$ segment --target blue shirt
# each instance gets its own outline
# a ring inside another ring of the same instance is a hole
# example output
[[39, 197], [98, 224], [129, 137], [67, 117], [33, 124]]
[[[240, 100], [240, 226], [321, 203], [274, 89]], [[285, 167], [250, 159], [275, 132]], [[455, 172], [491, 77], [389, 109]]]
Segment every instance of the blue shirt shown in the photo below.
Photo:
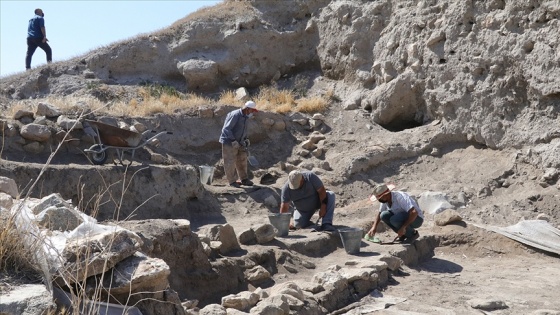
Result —
[[422, 211], [415, 200], [410, 196], [406, 193], [399, 191], [393, 191], [389, 193], [391, 193], [392, 201], [392, 205], [390, 208], [388, 203], [381, 203], [379, 211], [381, 212], [389, 210], [395, 214], [402, 212], [408, 213], [414, 206], [417, 212], [419, 217], [424, 218]]
[[227, 114], [222, 130], [219, 140], [220, 143], [225, 144], [230, 144], [235, 141], [239, 142], [241, 144], [243, 140], [245, 140], [247, 136], [247, 122], [249, 118], [248, 116], [243, 114], [242, 109], [234, 110]]
[[290, 189], [287, 181], [281, 191], [281, 202], [284, 203], [293, 202], [296, 209], [300, 212], [313, 212], [317, 209], [319, 209], [321, 205], [319, 197], [318, 189], [324, 186], [322, 182], [318, 176], [312, 172], [306, 171], [302, 173], [304, 181], [303, 185], [298, 189]]
[[44, 18], [38, 15], [36, 15], [31, 19], [29, 20], [28, 29], [28, 38], [36, 38], [41, 39], [44, 37], [42, 32], [41, 30], [44, 26]]

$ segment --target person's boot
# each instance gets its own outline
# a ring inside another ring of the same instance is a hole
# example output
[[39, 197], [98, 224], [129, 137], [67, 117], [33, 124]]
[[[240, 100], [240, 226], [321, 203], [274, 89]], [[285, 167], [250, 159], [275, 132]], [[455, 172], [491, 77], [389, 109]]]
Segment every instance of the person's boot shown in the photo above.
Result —
[[408, 238], [405, 239], [405, 242], [409, 244], [413, 243], [415, 240], [419, 238], [419, 234], [417, 230], [415, 230], [412, 237]]
[[241, 185], [246, 186], [253, 186], [254, 184], [251, 180], [247, 179], [243, 179], [241, 182]]

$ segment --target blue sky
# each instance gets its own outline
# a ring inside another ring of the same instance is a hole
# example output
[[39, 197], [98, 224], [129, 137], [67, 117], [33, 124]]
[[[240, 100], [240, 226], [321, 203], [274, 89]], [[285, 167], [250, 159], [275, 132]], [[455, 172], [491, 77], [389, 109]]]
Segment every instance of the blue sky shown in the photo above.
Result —
[[[0, 77], [24, 71], [25, 67], [25, 55], [27, 48], [26, 41], [28, 20], [33, 17], [35, 8], [41, 8], [45, 14], [45, 23], [48, 40], [53, 52], [53, 62], [65, 60], [81, 55], [96, 48], [145, 33], [150, 33], [169, 26], [178, 20], [203, 7], [212, 6], [223, 1], [216, 0], [150, 1], [52, 1], [0, 0]], [[39, 47], [33, 56], [32, 68], [46, 63], [46, 55]]]

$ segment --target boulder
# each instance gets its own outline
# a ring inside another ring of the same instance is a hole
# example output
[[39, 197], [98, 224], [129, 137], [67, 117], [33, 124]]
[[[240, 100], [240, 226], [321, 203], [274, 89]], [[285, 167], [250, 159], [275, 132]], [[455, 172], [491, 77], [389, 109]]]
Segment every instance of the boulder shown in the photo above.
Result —
[[34, 141], [43, 142], [51, 138], [51, 133], [50, 129], [46, 126], [32, 123], [33, 124], [28, 124], [22, 127], [20, 132], [21, 136], [25, 139]]
[[18, 190], [16, 182], [12, 179], [7, 177], [0, 176], [0, 191], [9, 195], [13, 198], [17, 198], [19, 193]]

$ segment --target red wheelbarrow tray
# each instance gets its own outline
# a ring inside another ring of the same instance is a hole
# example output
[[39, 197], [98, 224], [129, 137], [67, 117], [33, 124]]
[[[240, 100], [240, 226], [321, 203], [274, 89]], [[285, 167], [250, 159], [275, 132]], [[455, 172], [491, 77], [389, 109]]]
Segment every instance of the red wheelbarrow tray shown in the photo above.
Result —
[[142, 134], [134, 131], [127, 130], [114, 126], [100, 122], [91, 120], [86, 120], [89, 124], [97, 128], [99, 136], [103, 145], [121, 147], [135, 147], [139, 145], [142, 139]]

